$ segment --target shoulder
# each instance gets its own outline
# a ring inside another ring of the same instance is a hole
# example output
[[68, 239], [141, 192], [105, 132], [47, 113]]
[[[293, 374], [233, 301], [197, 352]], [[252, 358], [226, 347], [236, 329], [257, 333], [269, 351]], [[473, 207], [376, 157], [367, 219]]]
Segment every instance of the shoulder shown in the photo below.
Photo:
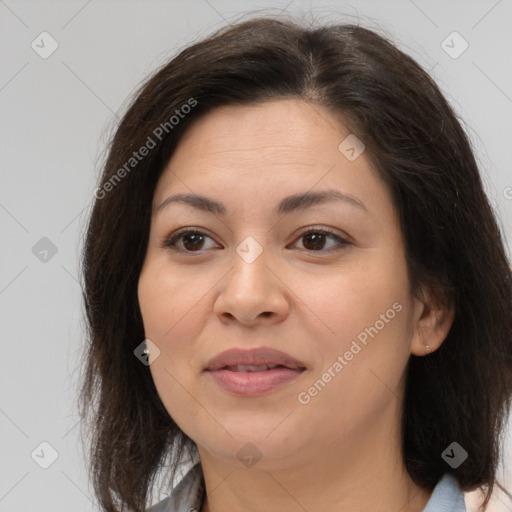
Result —
[[200, 463], [197, 463], [189, 470], [183, 478], [173, 490], [171, 495], [163, 500], [150, 507], [146, 512], [189, 512], [192, 510], [199, 512], [202, 506], [204, 495], [204, 480]]
[[423, 511], [424, 512], [466, 512], [466, 508], [463, 493], [460, 488], [457, 480], [453, 474], [446, 473], [439, 481], [435, 487], [431, 496], [431, 497]]

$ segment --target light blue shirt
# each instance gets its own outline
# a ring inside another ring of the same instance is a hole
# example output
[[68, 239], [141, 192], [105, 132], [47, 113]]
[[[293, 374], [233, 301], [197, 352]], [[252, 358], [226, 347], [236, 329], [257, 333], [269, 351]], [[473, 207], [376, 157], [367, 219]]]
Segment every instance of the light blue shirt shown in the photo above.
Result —
[[[148, 512], [200, 512], [204, 498], [204, 482], [200, 463], [197, 463], [190, 469], [184, 477], [174, 489], [171, 495], [148, 509]], [[456, 479], [452, 474], [446, 473], [439, 481], [435, 487], [431, 496], [423, 512], [466, 512], [464, 497]]]

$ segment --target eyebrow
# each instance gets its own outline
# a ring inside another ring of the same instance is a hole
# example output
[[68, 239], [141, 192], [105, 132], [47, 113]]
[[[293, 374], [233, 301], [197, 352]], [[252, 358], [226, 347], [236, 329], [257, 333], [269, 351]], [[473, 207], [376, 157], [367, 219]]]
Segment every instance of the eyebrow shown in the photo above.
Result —
[[[334, 201], [341, 201], [358, 208], [368, 213], [370, 212], [360, 200], [348, 193], [342, 193], [334, 189], [330, 189], [319, 192], [307, 192], [295, 194], [282, 199], [278, 205], [273, 210], [273, 214], [282, 215], [297, 211], [301, 211], [313, 206]], [[169, 204], [176, 203], [182, 203], [187, 204], [197, 209], [217, 215], [221, 216], [225, 216], [227, 211], [226, 207], [221, 203], [205, 196], [197, 194], [177, 194], [169, 197], [162, 202], [156, 209], [156, 213], [158, 213]]]

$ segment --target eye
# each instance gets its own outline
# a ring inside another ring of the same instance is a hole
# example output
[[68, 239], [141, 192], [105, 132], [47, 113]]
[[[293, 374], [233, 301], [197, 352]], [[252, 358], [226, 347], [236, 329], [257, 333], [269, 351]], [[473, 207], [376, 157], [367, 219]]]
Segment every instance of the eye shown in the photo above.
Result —
[[212, 240], [210, 236], [196, 229], [183, 229], [173, 234], [163, 242], [162, 247], [166, 247], [179, 252], [198, 252], [204, 248], [204, 241], [208, 238]]
[[[299, 240], [305, 239], [303, 246], [308, 252], [317, 251], [329, 252], [333, 249], [336, 250], [336, 245], [340, 248], [351, 244], [349, 242], [338, 235], [333, 231], [327, 228], [309, 228], [300, 234]], [[335, 241], [334, 247], [332, 246], [324, 250], [326, 241], [329, 238]]]
[[[309, 228], [300, 234], [299, 240], [306, 239], [303, 243], [303, 249], [309, 252], [316, 251], [329, 252], [336, 249], [336, 245], [340, 248], [351, 244], [328, 228]], [[165, 247], [178, 252], [183, 252], [187, 253], [198, 252], [213, 247], [205, 247], [205, 239], [213, 240], [210, 236], [200, 230], [187, 228], [178, 231], [163, 241], [161, 247]], [[332, 246], [324, 250], [327, 238], [336, 242]]]

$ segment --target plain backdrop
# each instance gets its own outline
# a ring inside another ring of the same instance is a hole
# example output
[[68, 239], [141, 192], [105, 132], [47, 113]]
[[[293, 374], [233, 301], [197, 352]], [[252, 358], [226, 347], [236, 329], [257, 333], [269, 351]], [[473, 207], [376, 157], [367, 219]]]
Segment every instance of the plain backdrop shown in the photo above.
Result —
[[[82, 238], [106, 140], [135, 87], [154, 69], [189, 44], [249, 12], [277, 15], [281, 10], [326, 21], [358, 23], [386, 34], [430, 72], [462, 119], [474, 145], [488, 194], [501, 221], [510, 251], [512, 237], [512, 175], [511, 171], [512, 99], [512, 0], [446, 1], [406, 0], [382, 1], [247, 1], [221, 0], [143, 1], [85, 0], [64, 2], [0, 0], [0, 40], [2, 52], [0, 83], [1, 177], [0, 202], [1, 248], [0, 287], [2, 355], [0, 377], [0, 511], [32, 512], [97, 511], [80, 449], [77, 409], [78, 363], [84, 344], [80, 288], [77, 271]], [[510, 439], [501, 478], [512, 490]], [[512, 511], [512, 503], [498, 493], [489, 511]], [[164, 498], [167, 489], [154, 499]]]

